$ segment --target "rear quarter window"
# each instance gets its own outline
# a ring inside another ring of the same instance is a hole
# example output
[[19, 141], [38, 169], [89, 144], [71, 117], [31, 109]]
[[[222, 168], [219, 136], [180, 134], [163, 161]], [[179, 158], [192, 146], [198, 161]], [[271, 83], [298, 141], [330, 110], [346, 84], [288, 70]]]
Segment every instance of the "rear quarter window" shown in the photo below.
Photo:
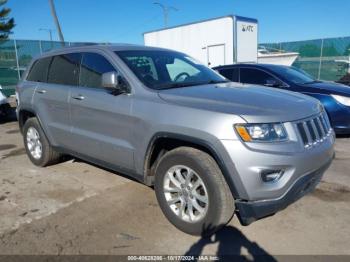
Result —
[[48, 58], [43, 58], [36, 61], [34, 63], [30, 70], [26, 80], [30, 81], [39, 82], [45, 82], [47, 81], [47, 77], [49, 66], [51, 61], [51, 57], [46, 57]]

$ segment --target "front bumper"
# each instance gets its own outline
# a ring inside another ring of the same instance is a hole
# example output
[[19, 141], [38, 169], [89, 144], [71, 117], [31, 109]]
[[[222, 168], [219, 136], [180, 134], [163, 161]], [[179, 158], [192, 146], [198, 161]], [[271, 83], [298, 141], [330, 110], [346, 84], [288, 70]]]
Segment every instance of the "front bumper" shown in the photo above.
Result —
[[339, 135], [349, 135], [350, 133], [350, 126], [341, 126], [340, 125], [332, 127], [334, 128], [336, 134]]
[[239, 219], [242, 225], [248, 225], [257, 220], [274, 214], [279, 211], [282, 210], [292, 203], [296, 201], [305, 195], [313, 191], [317, 185], [320, 181], [324, 173], [331, 164], [332, 160], [331, 160], [320, 168], [310, 173], [299, 178], [281, 198], [270, 200], [248, 201], [236, 200], [236, 212]]
[[334, 130], [337, 135], [346, 134], [350, 134], [350, 107], [343, 105], [340, 104], [334, 100], [333, 102], [328, 105], [326, 105], [327, 112], [331, 122], [331, 124]]
[[[227, 140], [221, 140], [221, 144], [224, 146], [227, 156], [224, 160], [227, 167], [231, 172], [230, 178], [233, 180], [238, 192], [234, 198], [246, 201], [257, 201], [262, 200], [277, 199], [283, 196], [298, 179], [322, 167], [332, 159], [334, 154], [334, 142], [335, 138], [333, 133], [325, 138], [323, 142], [309, 148], [305, 148], [303, 144], [297, 138], [285, 143], [242, 143], [241, 141]], [[279, 180], [272, 182], [263, 182], [261, 175], [262, 170], [283, 170], [283, 175]]]

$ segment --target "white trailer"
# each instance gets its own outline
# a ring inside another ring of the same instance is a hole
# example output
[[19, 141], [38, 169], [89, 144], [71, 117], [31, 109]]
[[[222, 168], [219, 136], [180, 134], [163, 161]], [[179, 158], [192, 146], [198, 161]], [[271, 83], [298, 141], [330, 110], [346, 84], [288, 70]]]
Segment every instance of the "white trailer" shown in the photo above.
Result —
[[186, 53], [211, 67], [228, 64], [239, 63], [257, 62], [258, 30], [258, 20], [244, 17], [230, 15], [177, 26], [143, 33], [145, 46], [151, 46], [167, 48]]

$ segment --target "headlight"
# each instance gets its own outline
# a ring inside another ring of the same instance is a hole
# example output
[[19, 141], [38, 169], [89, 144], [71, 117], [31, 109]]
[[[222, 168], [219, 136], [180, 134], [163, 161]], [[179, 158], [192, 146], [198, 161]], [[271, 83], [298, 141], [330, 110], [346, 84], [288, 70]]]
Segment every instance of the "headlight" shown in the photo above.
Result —
[[337, 101], [342, 104], [346, 106], [350, 106], [350, 97], [341, 96], [339, 95], [332, 95], [334, 94], [330, 95]]
[[239, 124], [235, 125], [235, 128], [240, 137], [246, 142], [271, 142], [286, 141], [288, 138], [288, 136], [283, 124], [277, 123], [274, 123], [270, 124]]

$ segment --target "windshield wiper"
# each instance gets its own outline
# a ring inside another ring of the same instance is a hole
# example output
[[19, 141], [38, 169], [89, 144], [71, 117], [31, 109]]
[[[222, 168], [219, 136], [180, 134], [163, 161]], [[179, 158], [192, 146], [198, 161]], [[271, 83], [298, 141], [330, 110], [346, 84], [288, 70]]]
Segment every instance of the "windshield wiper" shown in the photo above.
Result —
[[209, 80], [211, 81], [204, 83], [207, 84], [216, 84], [225, 83], [232, 82], [228, 80]]
[[186, 82], [188, 83], [184, 82], [176, 82], [174, 83], [162, 84], [155, 87], [160, 90], [166, 89], [179, 88], [191, 86], [202, 84], [203, 83], [193, 82]]
[[211, 84], [226, 83], [231, 81], [225, 80], [218, 81], [212, 80], [208, 81], [202, 82], [177, 82], [165, 84], [162, 84], [158, 86], [155, 87], [160, 90], [165, 89], [180, 88], [185, 87], [202, 85]]

